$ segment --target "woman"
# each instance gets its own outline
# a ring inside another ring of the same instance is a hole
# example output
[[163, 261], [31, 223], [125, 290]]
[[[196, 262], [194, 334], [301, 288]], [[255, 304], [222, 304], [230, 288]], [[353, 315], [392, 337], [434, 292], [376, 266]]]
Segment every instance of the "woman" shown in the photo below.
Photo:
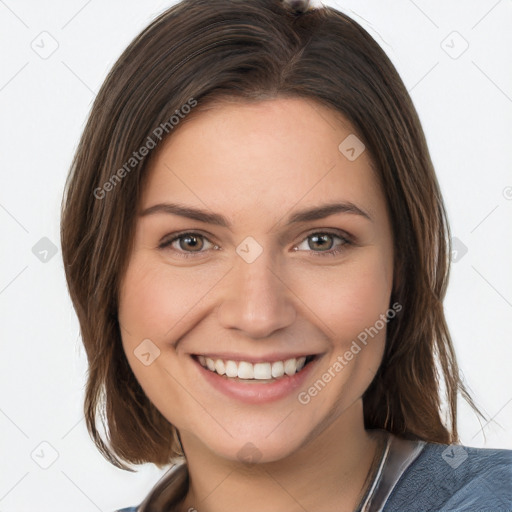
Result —
[[[406, 89], [386, 55], [360, 25], [332, 8], [308, 9], [307, 2], [184, 0], [161, 15], [131, 43], [109, 74], [95, 102], [72, 167], [63, 204], [62, 243], [66, 275], [90, 363], [85, 406], [88, 429], [102, 454], [117, 467], [150, 462], [160, 467], [174, 466], [135, 510], [244, 511], [508, 510], [512, 505], [512, 451], [460, 447], [457, 429], [458, 392], [479, 412], [461, 381], [442, 306], [449, 275], [449, 232], [443, 202], [418, 117]], [[102, 439], [95, 421], [104, 417], [107, 439]], [[442, 400], [447, 401], [448, 421], [442, 421]]]

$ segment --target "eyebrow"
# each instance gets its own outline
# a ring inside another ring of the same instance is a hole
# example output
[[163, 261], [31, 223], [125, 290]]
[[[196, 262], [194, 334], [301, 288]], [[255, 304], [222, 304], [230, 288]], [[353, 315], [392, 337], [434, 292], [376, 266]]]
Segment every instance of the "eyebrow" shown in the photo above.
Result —
[[[199, 221], [205, 223], [216, 225], [231, 229], [231, 223], [223, 215], [196, 208], [175, 203], [159, 203], [145, 209], [138, 215], [141, 217], [159, 213], [176, 215]], [[320, 206], [301, 210], [292, 214], [288, 220], [287, 225], [317, 220], [325, 218], [338, 213], [343, 213], [361, 216], [373, 222], [369, 214], [351, 202], [336, 202], [324, 204]]]

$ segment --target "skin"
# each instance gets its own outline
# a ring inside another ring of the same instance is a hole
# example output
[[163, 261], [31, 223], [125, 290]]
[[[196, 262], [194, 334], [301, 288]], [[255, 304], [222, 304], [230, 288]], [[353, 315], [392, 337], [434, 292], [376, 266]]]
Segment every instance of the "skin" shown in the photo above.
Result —
[[[179, 429], [192, 481], [181, 511], [194, 507], [200, 512], [260, 511], [263, 502], [265, 511], [351, 511], [356, 507], [378, 445], [377, 437], [364, 430], [362, 396], [372, 380], [382, 359], [385, 341], [385, 327], [307, 404], [300, 403], [295, 392], [272, 403], [253, 405], [228, 398], [200, 377], [191, 355], [219, 351], [259, 356], [274, 351], [322, 354], [302, 391], [312, 385], [348, 350], [357, 336], [389, 309], [393, 282], [393, 238], [386, 204], [367, 151], [351, 162], [337, 148], [354, 130], [339, 113], [306, 99], [279, 98], [253, 103], [224, 102], [190, 116], [163, 145], [150, 166], [139, 212], [158, 203], [175, 202], [222, 214], [232, 223], [231, 229], [162, 212], [138, 217], [133, 249], [120, 292], [119, 314], [124, 349], [137, 380], [164, 417]], [[337, 201], [349, 201], [368, 213], [372, 220], [350, 213], [337, 213], [328, 217], [295, 225], [285, 225], [289, 215], [299, 210]], [[248, 235], [254, 238], [264, 250], [256, 260], [248, 264], [235, 250]], [[160, 355], [147, 367], [133, 353], [143, 339], [149, 339], [160, 349]], [[160, 243], [188, 230], [206, 236], [194, 246], [182, 239], [163, 249]], [[259, 459], [254, 465], [241, 462], [237, 454], [249, 442], [256, 448]], [[325, 230], [335, 234], [320, 244], [310, 237]], [[344, 244], [337, 236], [350, 234], [354, 244]], [[336, 256], [321, 255], [331, 248], [342, 248]], [[188, 251], [192, 258], [179, 257]]]

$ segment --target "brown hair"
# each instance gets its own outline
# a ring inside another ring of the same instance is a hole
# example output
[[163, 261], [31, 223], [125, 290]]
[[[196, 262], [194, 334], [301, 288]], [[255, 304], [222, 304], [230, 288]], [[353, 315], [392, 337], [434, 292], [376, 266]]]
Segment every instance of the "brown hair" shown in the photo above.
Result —
[[[88, 430], [102, 454], [117, 467], [130, 470], [122, 461], [137, 464], [151, 462], [162, 468], [179, 454], [176, 431], [148, 399], [132, 372], [123, 351], [117, 315], [118, 292], [130, 255], [138, 203], [147, 166], [157, 151], [133, 163], [133, 152], [155, 138], [155, 127], [164, 126], [170, 137], [174, 128], [166, 122], [194, 100], [200, 105], [225, 96], [249, 102], [280, 97], [297, 97], [318, 102], [344, 115], [369, 150], [388, 204], [395, 245], [394, 284], [390, 303], [401, 303], [404, 311], [389, 323], [385, 351], [380, 368], [363, 397], [365, 428], [383, 428], [401, 437], [449, 444], [459, 442], [456, 423], [458, 391], [480, 415], [461, 380], [442, 305], [449, 277], [450, 234], [443, 201], [418, 116], [401, 79], [385, 53], [360, 25], [329, 6], [298, 13], [277, 0], [184, 0], [157, 17], [126, 49], [109, 73], [95, 101], [72, 164], [63, 200], [61, 234], [63, 259], [70, 295], [77, 313], [89, 364], [84, 410]], [[445, 426], [441, 417], [443, 397], [447, 402], [449, 417]], [[101, 435], [97, 419], [101, 420], [107, 440]], [[446, 390], [446, 397], [441, 396], [441, 378]]]

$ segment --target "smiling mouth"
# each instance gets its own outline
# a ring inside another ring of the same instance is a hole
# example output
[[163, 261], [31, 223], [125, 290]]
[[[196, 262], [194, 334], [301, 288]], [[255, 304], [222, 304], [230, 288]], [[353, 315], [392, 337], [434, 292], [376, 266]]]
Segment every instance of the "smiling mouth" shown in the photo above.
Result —
[[215, 359], [202, 355], [195, 355], [194, 358], [198, 361], [200, 365], [214, 373], [229, 379], [234, 379], [248, 381], [273, 381], [288, 376], [292, 376], [300, 372], [312, 361], [318, 356], [312, 355], [278, 361], [252, 363], [245, 361], [238, 361], [219, 359]]

